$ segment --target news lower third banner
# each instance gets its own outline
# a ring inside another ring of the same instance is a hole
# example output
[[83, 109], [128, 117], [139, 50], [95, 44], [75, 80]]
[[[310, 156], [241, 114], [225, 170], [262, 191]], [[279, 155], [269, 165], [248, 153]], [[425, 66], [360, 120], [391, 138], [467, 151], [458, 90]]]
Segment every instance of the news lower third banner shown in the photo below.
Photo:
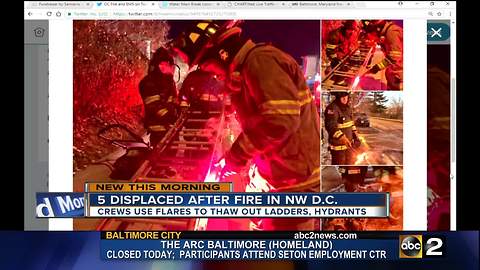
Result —
[[[251, 260], [375, 260], [379, 261], [433, 259], [443, 259], [454, 255], [449, 246], [452, 237], [452, 233], [398, 232], [235, 232], [222, 231], [206, 232], [170, 231], [102, 231], [100, 237], [100, 256], [102, 260]], [[476, 236], [478, 243], [478, 232]]]
[[86, 189], [90, 192], [80, 193], [37, 193], [37, 204], [36, 209], [37, 217], [58, 217], [62, 218], [81, 217], [157, 217], [202, 218], [216, 217], [223, 218], [268, 217], [276, 218], [341, 217], [389, 217], [390, 198], [389, 193], [247, 193], [226, 192], [231, 186], [220, 185], [216, 189], [214, 184], [202, 185], [198, 183], [182, 184], [178, 187], [171, 185], [166, 188], [163, 183], [147, 184], [125, 183], [103, 184], [88, 185]]
[[[196, 266], [218, 260], [226, 266], [241, 262], [242, 269], [253, 269], [253, 265], [263, 261], [288, 262], [293, 260], [305, 262], [309, 267], [304, 269], [378, 269], [379, 264], [397, 266], [391, 269], [479, 269], [478, 231], [432, 232], [409, 232], [405, 231], [389, 232], [235, 232], [221, 231], [190, 232], [182, 231], [77, 232], [55, 231], [2, 231], [0, 235], [3, 245], [0, 257], [0, 269], [140, 269], [210, 269], [207, 264], [202, 267], [176, 267], [190, 263]], [[334, 268], [323, 268], [330, 265]]]
[[[462, 231], [450, 232], [387, 232], [267, 232], [207, 231], [203, 232], [169, 231], [90, 232], [42, 231], [2, 231], [0, 235], [2, 242], [9, 245], [1, 251], [0, 269], [160, 269], [209, 269], [213, 267], [197, 267], [205, 261], [222, 260], [221, 263], [229, 264], [241, 262], [244, 269], [258, 269], [245, 264], [247, 262], [256, 263], [273, 260], [277, 262], [296, 260], [306, 261], [310, 267], [306, 269], [333, 269], [321, 267], [331, 263], [337, 269], [352, 269], [351, 261], [356, 263], [353, 268], [358, 269], [378, 269], [380, 263], [383, 270], [395, 265], [412, 266], [407, 269], [478, 269], [478, 232], [466, 232]], [[339, 262], [346, 262], [347, 268], [340, 268]], [[192, 262], [192, 267], [173, 267], [184, 265]], [[28, 253], [28, 261], [24, 258]]]

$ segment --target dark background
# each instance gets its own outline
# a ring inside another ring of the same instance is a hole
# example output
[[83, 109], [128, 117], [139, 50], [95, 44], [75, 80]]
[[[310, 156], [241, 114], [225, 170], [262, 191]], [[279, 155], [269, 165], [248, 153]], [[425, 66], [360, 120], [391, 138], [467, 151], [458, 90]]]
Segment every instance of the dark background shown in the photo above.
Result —
[[443, 71], [449, 73], [450, 73], [450, 45], [428, 45], [427, 48], [427, 64], [438, 67], [439, 68]]
[[[255, 42], [272, 42], [274, 46], [286, 52], [294, 57], [300, 65], [301, 57], [305, 55], [320, 55], [320, 20], [245, 20], [241, 25], [243, 36], [250, 38]], [[171, 27], [170, 31], [169, 38], [173, 38], [192, 25], [193, 21], [177, 20], [179, 21], [168, 21]], [[218, 21], [219, 24], [224, 21]]]

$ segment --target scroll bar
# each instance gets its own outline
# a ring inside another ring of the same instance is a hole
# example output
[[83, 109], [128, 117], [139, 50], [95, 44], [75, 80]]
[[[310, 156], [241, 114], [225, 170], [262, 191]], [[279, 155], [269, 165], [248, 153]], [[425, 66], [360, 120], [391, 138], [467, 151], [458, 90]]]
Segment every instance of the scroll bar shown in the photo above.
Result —
[[451, 148], [451, 153], [450, 157], [451, 161], [450, 170], [450, 230], [456, 230], [456, 169], [456, 89], [455, 78], [451, 78], [451, 107], [450, 128], [451, 138], [450, 142]]

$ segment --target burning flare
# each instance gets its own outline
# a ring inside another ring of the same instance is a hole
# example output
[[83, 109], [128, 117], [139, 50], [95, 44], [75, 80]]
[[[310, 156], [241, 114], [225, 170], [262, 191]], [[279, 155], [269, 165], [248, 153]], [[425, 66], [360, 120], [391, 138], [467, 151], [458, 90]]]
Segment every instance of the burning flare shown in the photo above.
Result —
[[362, 153], [358, 154], [356, 158], [355, 165], [358, 165], [363, 163], [367, 161], [367, 156], [368, 158], [367, 152]]
[[360, 81], [360, 76], [356, 76], [352, 85], [351, 90], [355, 90], [357, 87]]

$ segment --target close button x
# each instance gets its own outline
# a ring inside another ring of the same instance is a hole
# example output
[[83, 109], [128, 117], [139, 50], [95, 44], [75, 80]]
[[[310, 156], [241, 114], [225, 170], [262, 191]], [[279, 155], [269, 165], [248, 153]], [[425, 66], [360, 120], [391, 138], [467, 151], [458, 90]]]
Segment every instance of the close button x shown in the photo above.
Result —
[[437, 37], [442, 38], [441, 32], [442, 28], [441, 27], [436, 30], [433, 28], [430, 29], [433, 31], [433, 32], [431, 36], [432, 38], [436, 36], [439, 36]]

